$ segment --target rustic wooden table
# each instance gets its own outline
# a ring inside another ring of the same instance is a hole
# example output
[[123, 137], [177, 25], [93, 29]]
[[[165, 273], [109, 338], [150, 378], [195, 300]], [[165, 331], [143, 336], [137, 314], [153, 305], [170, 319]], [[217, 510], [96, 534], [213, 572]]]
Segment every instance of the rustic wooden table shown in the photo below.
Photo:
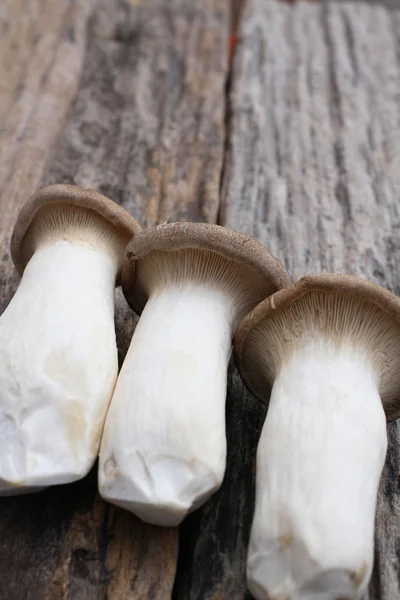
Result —
[[[201, 220], [220, 223], [257, 236], [284, 264], [294, 278], [311, 271], [327, 270], [359, 274], [400, 293], [400, 14], [377, 5], [349, 4], [285, 4], [269, 0], [250, 0], [246, 3], [218, 0], [2, 0], [0, 12], [0, 312], [5, 308], [19, 283], [9, 255], [10, 234], [18, 212], [25, 200], [44, 183], [67, 182], [95, 188], [127, 207], [145, 227], [167, 220]], [[0, 500], [0, 597], [9, 600], [64, 599], [207, 600], [247, 598], [244, 574], [245, 558], [252, 513], [255, 447], [266, 411], [245, 391], [236, 371], [231, 366], [227, 406], [228, 468], [223, 487], [204, 507], [188, 518], [179, 530], [148, 527], [128, 513], [105, 504], [96, 495], [96, 471], [81, 482], [25, 497]], [[397, 423], [389, 426], [390, 447], [380, 489], [377, 513], [375, 568], [368, 598], [390, 600], [400, 599], [400, 429]], [[121, 362], [136, 323], [133, 316], [117, 290], [117, 330]], [[230, 35], [235, 22], [240, 28], [233, 63], [229, 60]]]

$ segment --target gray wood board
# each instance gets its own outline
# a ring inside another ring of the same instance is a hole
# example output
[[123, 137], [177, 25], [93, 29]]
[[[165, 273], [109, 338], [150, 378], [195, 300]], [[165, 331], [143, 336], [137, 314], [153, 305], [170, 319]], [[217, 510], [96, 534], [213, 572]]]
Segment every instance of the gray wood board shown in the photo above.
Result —
[[[225, 139], [225, 86], [228, 69], [229, 4], [223, 0], [99, 0], [6, 0], [0, 11], [0, 203], [0, 312], [6, 307], [19, 283], [9, 255], [9, 240], [18, 211], [27, 198], [42, 185], [61, 181], [96, 188], [124, 206], [145, 226], [168, 220], [201, 220], [216, 222], [219, 205], [219, 189]], [[113, 508], [100, 500], [96, 492], [96, 468], [88, 478], [76, 484], [54, 488], [37, 495], [0, 499], [0, 560], [1, 572], [0, 597], [8, 600], [71, 599], [75, 600], [106, 599], [170, 599], [178, 554], [178, 530], [147, 526], [127, 512]], [[118, 289], [116, 309], [117, 342], [121, 362], [126, 352], [136, 322]]]
[[[400, 290], [400, 128], [400, 69], [399, 56], [400, 14], [378, 6], [359, 3], [287, 4], [262, 0], [249, 0], [242, 15], [231, 81], [229, 104], [228, 140], [221, 199], [220, 223], [256, 236], [282, 261], [294, 279], [312, 271], [336, 271], [365, 277], [399, 294]], [[229, 455], [227, 476], [220, 492], [183, 527], [190, 550], [177, 574], [175, 600], [186, 598], [198, 600], [220, 598], [241, 600], [245, 593], [245, 548], [248, 541], [254, 498], [255, 449], [266, 412], [244, 389], [235, 369], [231, 367], [227, 409]], [[394, 600], [400, 597], [400, 429], [397, 422], [388, 427], [389, 451], [380, 487], [377, 510], [375, 568], [367, 597], [371, 600]]]

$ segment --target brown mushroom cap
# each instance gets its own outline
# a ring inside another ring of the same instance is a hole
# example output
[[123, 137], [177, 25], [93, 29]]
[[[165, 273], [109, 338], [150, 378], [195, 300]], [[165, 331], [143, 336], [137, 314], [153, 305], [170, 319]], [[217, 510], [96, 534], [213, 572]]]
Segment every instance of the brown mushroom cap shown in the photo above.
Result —
[[21, 210], [14, 228], [11, 241], [11, 253], [15, 266], [21, 275], [34, 252], [34, 248], [27, 247], [26, 241], [28, 232], [38, 214], [43, 208], [57, 205], [79, 207], [91, 211], [102, 218], [114, 228], [116, 234], [125, 240], [125, 245], [136, 234], [140, 231], [141, 227], [134, 217], [123, 208], [105, 196], [93, 190], [71, 185], [57, 184], [42, 188], [28, 200]]
[[[254, 292], [249, 311], [263, 297], [291, 283], [290, 278], [281, 264], [260, 242], [248, 236], [217, 225], [187, 222], [166, 224], [142, 231], [129, 243], [126, 252], [122, 275], [122, 285], [125, 296], [132, 308], [139, 314], [143, 309], [149, 294], [145, 280], [151, 258], [170, 265], [169, 275], [172, 279], [178, 276], [178, 271], [186, 277], [201, 278], [202, 281], [208, 281], [208, 276], [213, 278], [228, 276], [240, 266], [243, 277], [251, 277], [260, 283], [254, 285]], [[179, 264], [185, 263], [180, 270]]]
[[245, 384], [255, 397], [265, 402], [281, 364], [295, 349], [315, 340], [325, 339], [339, 347], [345, 341], [351, 341], [364, 349], [371, 358], [379, 376], [379, 389], [388, 422], [400, 417], [400, 297], [375, 284], [352, 276], [337, 274], [311, 274], [299, 280], [289, 287], [278, 292], [261, 302], [239, 325], [235, 338], [235, 358], [238, 369]]

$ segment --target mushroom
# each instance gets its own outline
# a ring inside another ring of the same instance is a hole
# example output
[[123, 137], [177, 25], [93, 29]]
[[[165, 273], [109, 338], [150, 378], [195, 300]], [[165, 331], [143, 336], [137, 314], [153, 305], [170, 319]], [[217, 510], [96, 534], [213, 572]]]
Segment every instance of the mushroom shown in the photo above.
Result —
[[99, 468], [99, 489], [103, 498], [133, 512], [143, 520], [157, 525], [172, 526], [179, 524], [186, 514], [201, 505], [220, 485], [224, 475], [226, 455], [225, 422], [225, 403], [228, 363], [231, 352], [233, 335], [239, 320], [265, 296], [291, 282], [280, 263], [257, 241], [247, 236], [216, 225], [194, 223], [174, 223], [162, 225], [142, 232], [128, 245], [122, 276], [122, 286], [128, 302], [137, 313], [142, 313], [121, 371], [107, 416], [101, 445]]
[[12, 236], [11, 251], [14, 262], [22, 277], [19, 287], [0, 320], [0, 495], [32, 492], [54, 484], [68, 483], [83, 477], [90, 469], [97, 456], [105, 415], [115, 384], [118, 366], [114, 322], [114, 288], [121, 269], [126, 244], [140, 228], [135, 219], [121, 207], [99, 193], [70, 185], [54, 185], [42, 189], [32, 197], [21, 210]]
[[385, 289], [366, 281], [345, 275], [315, 274], [303, 278], [289, 288], [278, 292], [258, 305], [240, 324], [235, 339], [236, 362], [245, 384], [257, 398], [266, 402], [271, 385], [272, 391], [267, 416], [262, 430], [257, 452], [256, 499], [247, 564], [248, 587], [257, 600], [331, 600], [359, 598], [368, 584], [373, 564], [374, 517], [378, 487], [387, 449], [386, 417], [388, 422], [400, 416], [400, 299]]

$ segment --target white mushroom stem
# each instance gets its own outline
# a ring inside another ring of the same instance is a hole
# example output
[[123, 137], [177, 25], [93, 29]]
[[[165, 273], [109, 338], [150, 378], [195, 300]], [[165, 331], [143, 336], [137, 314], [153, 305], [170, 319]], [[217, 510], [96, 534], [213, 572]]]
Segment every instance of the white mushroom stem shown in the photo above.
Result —
[[386, 424], [374, 369], [365, 353], [352, 345], [337, 347], [314, 343], [297, 350], [289, 358], [285, 359], [274, 384], [268, 412], [259, 443], [257, 457], [256, 504], [248, 556], [247, 572], [249, 589], [257, 600], [328, 600], [359, 598], [365, 589], [371, 573], [373, 557], [374, 518], [378, 486], [387, 448]]
[[227, 369], [231, 348], [233, 303], [215, 287], [187, 283], [165, 288], [153, 293], [147, 303], [137, 327], [119, 377], [107, 418], [100, 452], [99, 487], [101, 495], [107, 500], [130, 510], [147, 522], [167, 526], [176, 525], [219, 487], [223, 479], [226, 459], [225, 408]]
[[0, 494], [24, 492], [54, 484], [67, 483], [82, 477], [89, 471], [97, 455], [105, 414], [115, 383], [118, 368], [114, 324], [114, 289], [118, 258], [105, 246], [97, 250], [90, 244], [60, 240], [40, 247], [27, 265], [17, 292], [0, 319]]

